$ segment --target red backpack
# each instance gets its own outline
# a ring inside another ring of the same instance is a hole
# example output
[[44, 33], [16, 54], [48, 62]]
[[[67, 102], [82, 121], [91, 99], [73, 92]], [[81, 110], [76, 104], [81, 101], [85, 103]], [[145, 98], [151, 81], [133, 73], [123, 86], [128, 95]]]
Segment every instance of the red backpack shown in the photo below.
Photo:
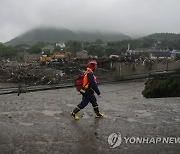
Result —
[[83, 84], [84, 74], [80, 74], [76, 76], [75, 83], [76, 90], [79, 91], [82, 89], [83, 89]]

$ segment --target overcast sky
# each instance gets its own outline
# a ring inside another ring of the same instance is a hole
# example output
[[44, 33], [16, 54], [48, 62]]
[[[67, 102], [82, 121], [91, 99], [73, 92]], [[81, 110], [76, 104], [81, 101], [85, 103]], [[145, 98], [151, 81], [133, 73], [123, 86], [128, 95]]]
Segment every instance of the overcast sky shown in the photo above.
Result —
[[62, 27], [73, 30], [91, 30], [116, 32], [120, 32], [131, 36], [136, 35], [134, 36], [146, 35], [157, 32], [165, 32], [180, 33], [180, 0], [0, 0], [0, 42], [5, 42], [12, 39], [26, 31], [36, 27], [43, 26], [49, 26]]

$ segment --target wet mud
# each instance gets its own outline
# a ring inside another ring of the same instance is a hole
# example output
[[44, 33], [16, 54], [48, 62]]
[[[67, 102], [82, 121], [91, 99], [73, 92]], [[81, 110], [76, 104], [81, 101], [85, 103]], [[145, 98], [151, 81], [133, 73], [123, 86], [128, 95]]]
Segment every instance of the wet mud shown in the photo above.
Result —
[[144, 88], [144, 82], [125, 82], [121, 83], [100, 85], [101, 97], [97, 97], [97, 98], [101, 112], [105, 114], [105, 117], [100, 119], [95, 119], [91, 104], [79, 112], [80, 120], [75, 122], [70, 115], [70, 111], [80, 102], [81, 97], [74, 88], [72, 88], [26, 93], [17, 96], [17, 94], [1, 95], [0, 98], [0, 154], [48, 154], [71, 153], [132, 153], [144, 154], [145, 153], [157, 153], [161, 154], [170, 153], [180, 153], [180, 143], [164, 144], [162, 143], [152, 144], [125, 143], [124, 140], [117, 148], [111, 148], [108, 142], [109, 135], [113, 133], [120, 132], [123, 137], [180, 137], [180, 98], [176, 97], [172, 98], [144, 99], [141, 93]]

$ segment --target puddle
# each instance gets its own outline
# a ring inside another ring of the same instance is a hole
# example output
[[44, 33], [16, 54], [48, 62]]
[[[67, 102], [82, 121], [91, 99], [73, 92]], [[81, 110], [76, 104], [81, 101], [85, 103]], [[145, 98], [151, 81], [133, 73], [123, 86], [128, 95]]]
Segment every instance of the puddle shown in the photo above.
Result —
[[127, 121], [130, 122], [138, 122], [138, 121], [132, 118], [128, 118]]
[[140, 116], [152, 116], [152, 114], [146, 110], [137, 110], [133, 111], [135, 112]]
[[75, 105], [73, 104], [65, 104], [69, 107], [75, 107]]
[[45, 110], [40, 113], [42, 113], [47, 116], [54, 116], [55, 114], [59, 114], [63, 112], [61, 111], [55, 111]]
[[104, 118], [108, 118], [111, 119], [112, 117], [112, 116], [104, 114]]
[[4, 115], [10, 117], [14, 117], [14, 115], [19, 115], [23, 117], [26, 117], [29, 111], [12, 111], [10, 112], [1, 112], [0, 115]]
[[155, 124], [153, 121], [150, 121], [150, 122], [145, 119], [140, 119], [136, 120], [132, 118], [128, 118], [127, 121], [130, 122], [134, 122], [144, 124], [149, 124], [147, 125], [152, 124], [150, 125]]
[[27, 126], [31, 126], [35, 124], [31, 123], [27, 123], [19, 122], [20, 125]]
[[180, 122], [180, 119], [173, 119], [177, 122]]
[[60, 120], [62, 118], [58, 117], [54, 117], [55, 119]]

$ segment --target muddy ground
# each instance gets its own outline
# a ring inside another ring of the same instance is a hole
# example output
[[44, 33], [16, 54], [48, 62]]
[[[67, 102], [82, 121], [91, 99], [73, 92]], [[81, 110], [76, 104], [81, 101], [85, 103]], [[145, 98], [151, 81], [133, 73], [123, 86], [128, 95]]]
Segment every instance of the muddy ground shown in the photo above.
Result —
[[112, 149], [108, 143], [108, 138], [110, 134], [120, 132], [122, 137], [147, 137], [151, 138], [162, 137], [180, 137], [180, 98], [170, 98], [148, 99], [143, 98], [141, 94], [144, 87], [144, 82], [126, 82], [122, 83], [100, 85], [101, 97], [97, 97], [101, 111], [101, 112], [105, 113], [105, 117], [101, 119], [95, 119], [92, 109], [91, 104], [79, 112], [80, 120], [75, 122], [69, 114], [81, 99], [81, 97], [73, 88], [35, 92], [22, 94], [18, 97], [17, 94], [1, 95], [0, 98], [0, 154], [49, 154], [72, 153], [121, 153], [125, 154], [131, 153], [144, 154], [153, 153], [164, 154], [168, 153], [176, 154], [180, 154], [180, 143], [130, 143], [126, 143], [123, 139], [121, 145]]

